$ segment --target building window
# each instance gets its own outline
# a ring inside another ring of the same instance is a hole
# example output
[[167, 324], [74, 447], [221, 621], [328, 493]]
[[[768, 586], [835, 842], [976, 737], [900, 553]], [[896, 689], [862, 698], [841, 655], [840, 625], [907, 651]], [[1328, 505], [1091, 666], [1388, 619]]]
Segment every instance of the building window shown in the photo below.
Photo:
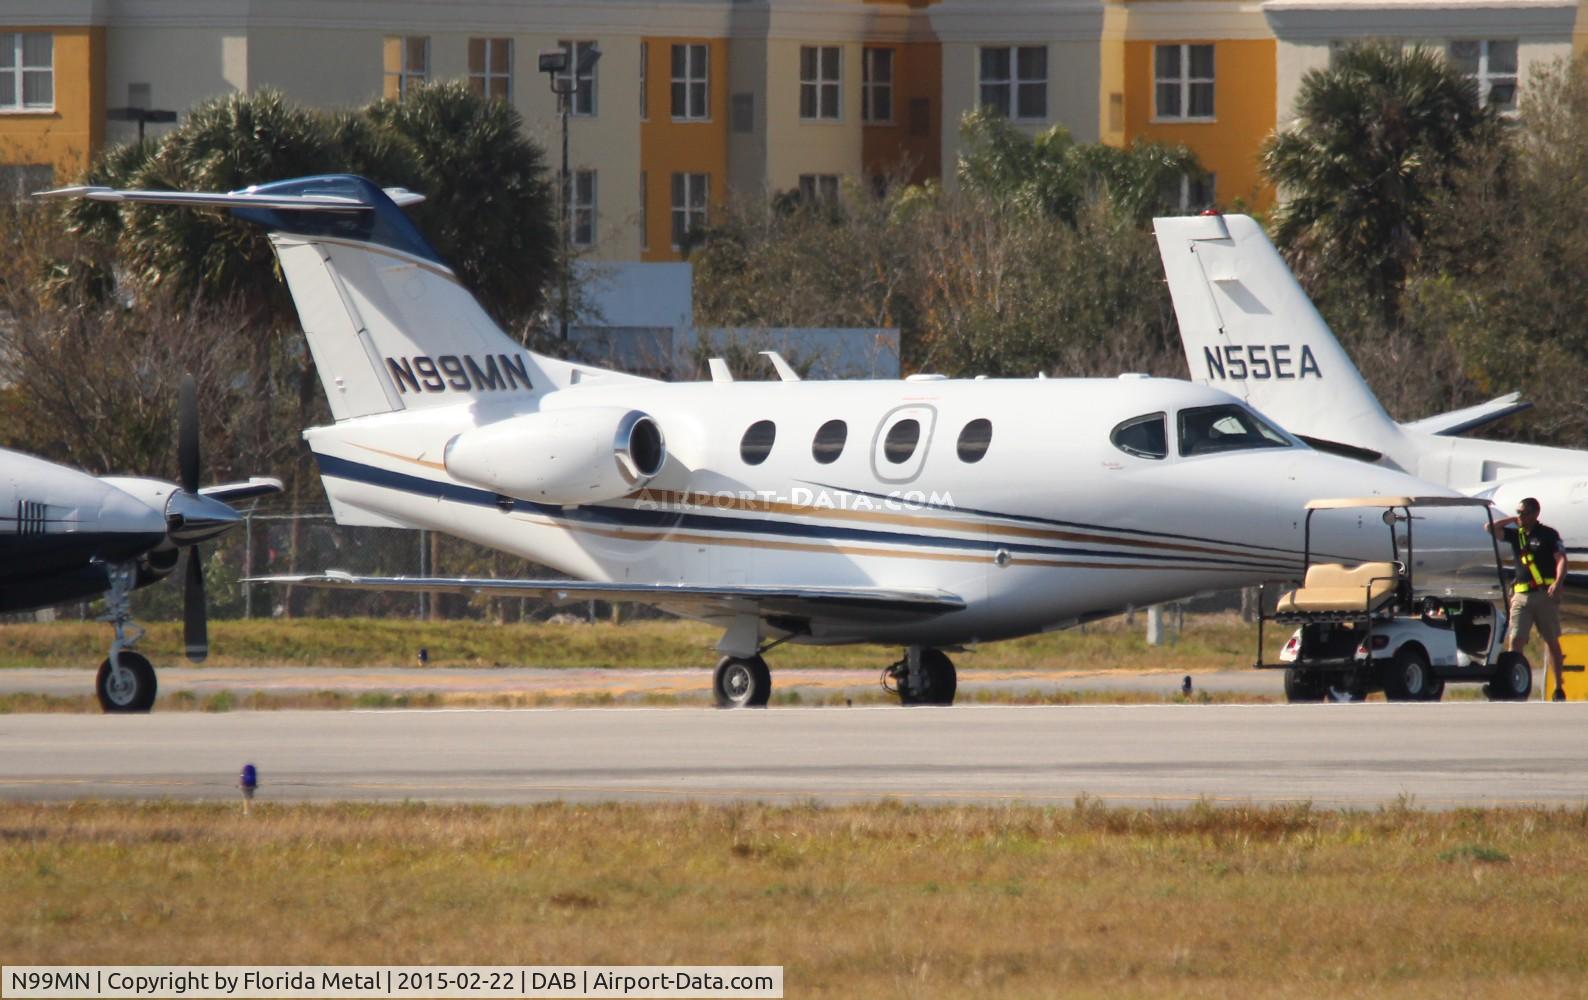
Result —
[[1016, 120], [1042, 120], [1047, 118], [1047, 48], [1040, 46], [982, 47], [980, 51], [980, 107]]
[[868, 48], [863, 51], [862, 117], [865, 122], [875, 124], [893, 124], [893, 72], [894, 50], [886, 48]]
[[837, 175], [823, 174], [807, 174], [799, 176], [799, 187], [801, 202], [808, 205], [821, 204], [832, 205], [837, 203], [839, 195], [839, 179]]
[[1503, 114], [1511, 114], [1517, 112], [1518, 66], [1518, 42], [1514, 40], [1464, 40], [1451, 42], [1447, 59], [1453, 67], [1477, 83], [1480, 102]]
[[389, 37], [385, 39], [384, 54], [385, 77], [384, 82], [384, 97], [400, 99], [407, 96], [414, 87], [423, 85], [428, 79], [430, 46], [428, 36], [409, 36], [405, 37]]
[[52, 110], [54, 106], [53, 77], [53, 35], [46, 32], [21, 32], [17, 33], [0, 33], [0, 110]]
[[706, 120], [708, 116], [709, 66], [708, 46], [701, 44], [676, 44], [671, 47], [671, 114], [674, 119], [692, 121]]
[[557, 74], [558, 88], [565, 92], [576, 86], [572, 93], [562, 98], [573, 102], [569, 110], [572, 115], [578, 117], [591, 117], [597, 113], [595, 63], [587, 71], [578, 71], [579, 60], [596, 47], [596, 41], [559, 41], [559, 46], [566, 55], [564, 72]]
[[822, 120], [835, 121], [840, 118], [840, 91], [841, 49], [836, 46], [805, 46], [800, 48], [800, 120]]
[[684, 245], [691, 232], [706, 225], [707, 217], [708, 189], [708, 175], [703, 173], [674, 173], [671, 182], [672, 247], [677, 250]]
[[642, 120], [649, 120], [648, 105], [648, 64], [649, 42], [641, 41], [639, 48], [639, 94], [640, 116]]
[[1187, 214], [1201, 212], [1214, 206], [1216, 201], [1216, 177], [1212, 172], [1184, 173], [1179, 178], [1176, 203], [1180, 211]]
[[594, 170], [578, 170], [573, 172], [571, 197], [565, 191], [564, 204], [568, 206], [570, 242], [575, 246], [586, 247], [592, 246], [595, 242], [596, 224], [597, 177]]
[[469, 68], [471, 89], [478, 96], [507, 101], [511, 99], [511, 72], [512, 40], [508, 38], [470, 38], [469, 43]]
[[1213, 44], [1155, 45], [1155, 117], [1159, 119], [1212, 119], [1214, 115], [1214, 48]]

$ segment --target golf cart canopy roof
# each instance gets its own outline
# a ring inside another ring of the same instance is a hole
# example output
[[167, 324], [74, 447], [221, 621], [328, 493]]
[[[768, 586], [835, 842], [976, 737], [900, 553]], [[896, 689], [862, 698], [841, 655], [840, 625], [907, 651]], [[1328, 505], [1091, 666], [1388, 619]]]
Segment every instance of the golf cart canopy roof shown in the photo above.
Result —
[[1402, 507], [1485, 507], [1490, 505], [1490, 501], [1481, 498], [1460, 496], [1374, 496], [1368, 497], [1321, 499], [1307, 502], [1305, 509], [1314, 510], [1357, 508], [1384, 509]]

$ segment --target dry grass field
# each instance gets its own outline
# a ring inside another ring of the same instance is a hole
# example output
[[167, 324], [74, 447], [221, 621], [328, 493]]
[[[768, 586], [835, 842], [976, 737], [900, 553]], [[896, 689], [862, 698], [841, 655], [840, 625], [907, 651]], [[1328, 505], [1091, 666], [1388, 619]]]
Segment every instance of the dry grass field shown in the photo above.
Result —
[[633, 805], [466, 808], [418, 806], [260, 806], [247, 818], [235, 807], [159, 804], [0, 804], [0, 955], [9, 963], [444, 963], [783, 964], [788, 997], [1263, 996], [1534, 997], [1587, 995], [1588, 809], [1424, 812], [1408, 804], [1372, 813], [1197, 807], [1179, 811], [1122, 811], [1083, 801], [1071, 809]]
[[[719, 631], [683, 620], [646, 620], [621, 624], [495, 624], [477, 621], [424, 622], [394, 619], [303, 619], [211, 622], [211, 666], [300, 665], [347, 667], [413, 665], [419, 648], [427, 648], [431, 667], [499, 666], [651, 669], [713, 663]], [[1122, 617], [1062, 632], [985, 645], [955, 657], [961, 668], [1087, 670], [1165, 668], [1202, 671], [1251, 665], [1254, 631], [1233, 615], [1187, 616], [1185, 629], [1172, 646], [1148, 647], [1144, 640], [1144, 619], [1128, 625]], [[0, 625], [0, 667], [96, 667], [105, 655], [109, 629], [95, 622]], [[900, 655], [896, 648], [875, 646], [809, 647], [789, 644], [774, 653], [776, 667], [854, 668], [877, 671]], [[181, 623], [152, 622], [139, 649], [157, 664], [182, 661]]]

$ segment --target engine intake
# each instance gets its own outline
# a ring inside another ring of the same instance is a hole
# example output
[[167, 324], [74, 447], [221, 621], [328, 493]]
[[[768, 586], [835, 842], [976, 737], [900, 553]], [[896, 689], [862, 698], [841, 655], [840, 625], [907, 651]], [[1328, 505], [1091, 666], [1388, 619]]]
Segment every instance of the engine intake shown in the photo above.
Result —
[[456, 479], [516, 499], [567, 506], [615, 500], [645, 486], [664, 466], [666, 459], [665, 438], [655, 419], [641, 411], [603, 406], [536, 413], [514, 417], [458, 434], [445, 447], [443, 462], [448, 473]]

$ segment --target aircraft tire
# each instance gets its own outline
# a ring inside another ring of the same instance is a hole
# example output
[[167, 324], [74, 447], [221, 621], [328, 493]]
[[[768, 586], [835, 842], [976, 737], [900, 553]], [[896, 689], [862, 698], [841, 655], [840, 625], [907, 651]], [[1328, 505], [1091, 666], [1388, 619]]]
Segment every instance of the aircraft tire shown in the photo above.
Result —
[[157, 675], [150, 662], [139, 653], [125, 650], [119, 654], [122, 669], [130, 675], [131, 684], [112, 685], [113, 672], [109, 657], [101, 663], [96, 679], [96, 693], [102, 710], [107, 713], [150, 713], [157, 695]]
[[920, 670], [922, 683], [919, 689], [909, 685], [901, 685], [900, 692], [901, 703], [905, 705], [930, 705], [947, 706], [953, 704], [957, 691], [957, 673], [949, 657], [939, 649], [927, 648], [920, 652]]
[[1307, 670], [1291, 667], [1284, 671], [1284, 691], [1287, 703], [1312, 703], [1324, 701], [1328, 693], [1328, 685], [1319, 675]]
[[720, 708], [749, 708], [764, 707], [768, 704], [771, 693], [771, 678], [769, 668], [762, 657], [723, 657], [714, 670], [713, 691], [716, 705]]
[[1524, 654], [1506, 651], [1499, 656], [1497, 662], [1498, 671], [1487, 685], [1483, 687], [1484, 694], [1490, 701], [1525, 701], [1530, 697], [1532, 689], [1532, 669]]

